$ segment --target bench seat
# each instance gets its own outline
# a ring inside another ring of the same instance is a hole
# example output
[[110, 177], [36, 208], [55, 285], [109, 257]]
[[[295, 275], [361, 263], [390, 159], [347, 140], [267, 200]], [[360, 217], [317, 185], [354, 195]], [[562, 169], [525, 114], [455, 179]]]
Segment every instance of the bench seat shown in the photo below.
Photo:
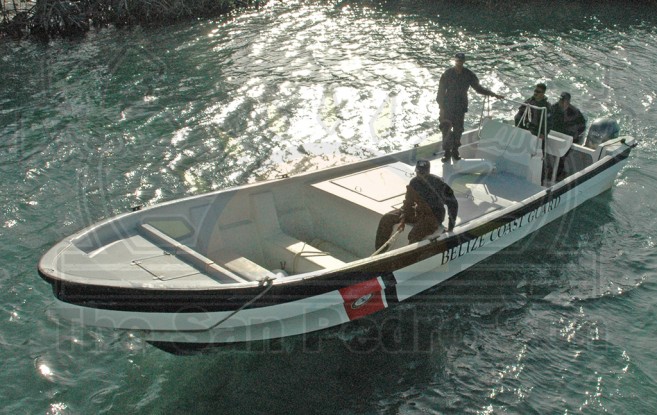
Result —
[[248, 281], [215, 263], [214, 261], [195, 251], [191, 248], [181, 243], [162, 232], [150, 224], [141, 224], [138, 228], [140, 233], [163, 249], [196, 268], [201, 272], [222, 282], [229, 283], [242, 283]]
[[322, 251], [307, 243], [292, 237], [282, 232], [278, 232], [263, 239], [263, 249], [268, 257], [278, 260], [280, 268], [285, 270], [292, 274], [296, 274], [340, 267], [346, 263], [334, 257], [328, 252]]
[[541, 185], [542, 159], [542, 153], [541, 144], [536, 136], [532, 135], [529, 131], [495, 120], [487, 120], [480, 131], [480, 140], [477, 147], [476, 158], [485, 159], [493, 162], [499, 172], [505, 172], [515, 175], [535, 184]]
[[268, 264], [274, 268], [280, 268], [292, 274], [310, 272], [339, 267], [346, 264], [342, 261], [333, 257], [328, 252], [322, 251], [307, 243], [293, 237], [284, 232], [281, 228], [272, 192], [264, 192], [251, 195], [251, 201], [252, 217], [261, 238], [260, 243]]
[[235, 273], [246, 280], [253, 281], [261, 281], [266, 278], [278, 278], [275, 274], [245, 257], [241, 256], [233, 251], [227, 250], [220, 250], [212, 255], [222, 266]]

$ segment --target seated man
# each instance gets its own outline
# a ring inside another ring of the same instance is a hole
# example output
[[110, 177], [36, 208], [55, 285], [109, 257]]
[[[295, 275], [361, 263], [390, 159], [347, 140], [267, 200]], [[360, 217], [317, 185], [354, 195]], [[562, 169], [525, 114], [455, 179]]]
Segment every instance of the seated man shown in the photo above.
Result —
[[389, 239], [395, 224], [399, 223], [398, 230], [403, 231], [407, 222], [415, 225], [408, 235], [409, 243], [417, 242], [436, 231], [445, 218], [445, 204], [449, 217], [448, 231], [452, 231], [455, 225], [458, 208], [458, 203], [453, 191], [445, 182], [435, 175], [430, 174], [430, 163], [426, 160], [419, 160], [416, 165], [416, 176], [409, 182], [402, 208], [394, 210], [384, 215], [380, 221], [377, 231], [375, 243], [376, 250], [382, 247]]

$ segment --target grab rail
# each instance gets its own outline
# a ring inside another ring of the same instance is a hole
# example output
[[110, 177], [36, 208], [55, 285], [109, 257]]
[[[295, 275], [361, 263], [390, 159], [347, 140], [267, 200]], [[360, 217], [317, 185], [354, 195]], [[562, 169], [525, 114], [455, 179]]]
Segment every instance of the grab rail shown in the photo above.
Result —
[[[525, 107], [523, 114], [520, 120], [516, 126], [521, 125], [529, 116], [529, 120], [531, 123], [531, 109], [537, 110], [540, 114], [540, 118], [539, 123], [538, 132], [537, 136], [543, 135], [543, 144], [548, 137], [547, 124], [547, 112], [548, 108], [544, 107], [541, 107], [524, 102], [517, 101], [512, 99], [502, 98], [505, 100]], [[538, 151], [538, 147], [539, 143], [537, 143], [536, 154]]]

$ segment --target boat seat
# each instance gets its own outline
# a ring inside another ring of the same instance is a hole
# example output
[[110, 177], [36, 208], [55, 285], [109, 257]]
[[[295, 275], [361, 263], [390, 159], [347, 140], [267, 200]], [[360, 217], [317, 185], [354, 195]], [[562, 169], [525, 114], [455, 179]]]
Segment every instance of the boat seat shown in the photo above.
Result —
[[235, 252], [223, 249], [214, 254], [215, 259], [220, 262], [222, 266], [235, 273], [246, 280], [253, 281], [261, 281], [266, 278], [278, 278], [275, 274], [252, 261], [247, 258], [242, 256]]
[[550, 131], [548, 134], [548, 140], [546, 144], [546, 153], [554, 156], [560, 158], [564, 156], [568, 151], [571, 147], [573, 143], [573, 137], [566, 134], [555, 131]]
[[497, 120], [486, 120], [480, 132], [480, 140], [477, 147], [476, 158], [489, 160], [495, 164], [498, 172], [506, 172], [523, 178], [534, 184], [541, 185], [541, 178], [543, 162], [541, 145], [537, 137], [533, 135], [528, 131]]
[[287, 271], [292, 274], [304, 273], [343, 266], [344, 262], [332, 256], [328, 252], [322, 251], [305, 242], [299, 240], [283, 232], [280, 226], [272, 192], [264, 192], [251, 195], [251, 212], [253, 220], [261, 237], [262, 248], [265, 256], [270, 262], [271, 268], [279, 268]]
[[496, 166], [492, 161], [484, 159], [464, 159], [459, 160], [454, 164], [449, 172], [442, 171], [443, 180], [449, 185], [463, 177], [476, 175], [485, 176], [496, 172]]
[[493, 173], [495, 171], [496, 167], [494, 163], [488, 160], [482, 159], [461, 159], [456, 162], [453, 167], [454, 173], [465, 175], [470, 174], [482, 174], [484, 175]]
[[546, 143], [546, 153], [556, 158], [552, 171], [551, 183], [555, 183], [560, 159], [565, 156], [570, 149], [573, 143], [573, 137], [566, 134], [555, 131], [550, 131], [548, 134], [548, 139]]
[[339, 246], [328, 241], [316, 238], [311, 241], [311, 245], [324, 252], [326, 252], [335, 257], [345, 262], [352, 262], [356, 260], [360, 259], [357, 255]]
[[322, 251], [307, 243], [293, 238], [281, 232], [264, 239], [264, 249], [269, 256], [279, 261], [278, 266], [282, 269], [287, 271], [291, 274], [296, 274], [340, 267], [346, 263], [334, 257], [328, 252]]
[[230, 271], [223, 268], [210, 259], [165, 234], [150, 224], [142, 224], [137, 228], [145, 237], [155, 243], [161, 248], [193, 266], [208, 276], [218, 278], [221, 282], [234, 283], [236, 282], [241, 283], [247, 281]]

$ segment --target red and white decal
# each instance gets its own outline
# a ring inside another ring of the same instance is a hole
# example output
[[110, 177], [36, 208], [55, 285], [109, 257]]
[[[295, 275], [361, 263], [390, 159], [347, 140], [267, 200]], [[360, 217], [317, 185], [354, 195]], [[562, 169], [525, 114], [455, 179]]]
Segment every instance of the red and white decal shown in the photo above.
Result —
[[345, 310], [350, 320], [354, 320], [368, 315], [381, 310], [388, 306], [384, 291], [385, 285], [380, 276], [351, 286], [340, 289], [339, 291], [344, 301]]

